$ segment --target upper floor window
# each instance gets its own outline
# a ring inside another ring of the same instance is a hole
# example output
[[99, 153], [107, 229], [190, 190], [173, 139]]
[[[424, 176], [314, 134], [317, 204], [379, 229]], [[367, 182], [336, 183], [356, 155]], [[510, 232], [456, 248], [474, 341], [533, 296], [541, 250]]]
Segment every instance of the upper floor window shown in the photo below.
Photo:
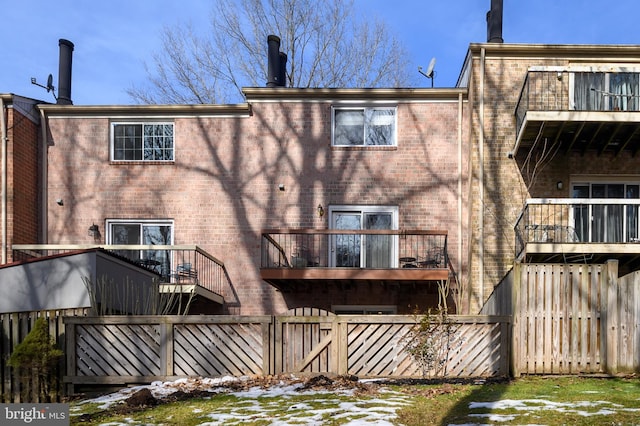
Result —
[[332, 135], [332, 144], [335, 146], [394, 146], [397, 144], [396, 137], [396, 107], [334, 107], [332, 111], [333, 130]]
[[112, 123], [112, 142], [111, 159], [115, 161], [174, 161], [174, 127], [173, 123]]

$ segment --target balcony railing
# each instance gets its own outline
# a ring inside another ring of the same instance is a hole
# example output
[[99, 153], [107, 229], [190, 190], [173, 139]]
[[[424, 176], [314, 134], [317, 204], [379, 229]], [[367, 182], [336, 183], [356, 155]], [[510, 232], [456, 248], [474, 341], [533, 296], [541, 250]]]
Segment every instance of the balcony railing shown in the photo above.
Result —
[[264, 230], [262, 234], [261, 255], [261, 268], [353, 268], [376, 269], [412, 268], [448, 268], [447, 243], [447, 231], [401, 230], [338, 230], [316, 229], [282, 229], [280, 230]]
[[21, 261], [90, 249], [103, 249], [112, 255], [126, 260], [157, 274], [159, 284], [195, 284], [218, 295], [222, 295], [224, 286], [228, 283], [228, 275], [223, 262], [217, 259], [195, 245], [13, 245], [13, 261]]
[[527, 243], [638, 243], [640, 239], [640, 199], [592, 199], [567, 198], [563, 199], [529, 199], [517, 220], [515, 227], [516, 247], [516, 256], [522, 253]]
[[517, 130], [518, 135], [523, 125], [527, 111], [640, 111], [640, 73], [618, 72], [593, 72], [569, 71], [559, 68], [555, 70], [532, 70], [527, 73], [515, 110]]

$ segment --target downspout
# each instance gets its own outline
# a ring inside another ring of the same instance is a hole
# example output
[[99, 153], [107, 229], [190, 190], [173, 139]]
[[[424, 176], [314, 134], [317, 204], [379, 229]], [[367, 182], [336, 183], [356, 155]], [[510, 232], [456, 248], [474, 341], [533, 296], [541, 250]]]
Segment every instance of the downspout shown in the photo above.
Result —
[[479, 218], [479, 257], [480, 261], [478, 266], [480, 286], [479, 291], [479, 302], [481, 307], [484, 300], [484, 211], [485, 204], [484, 199], [484, 111], [484, 103], [485, 57], [486, 52], [484, 46], [481, 49], [480, 61], [479, 102], [479, 133], [478, 137], [479, 149], [479, 172], [478, 170], [480, 211]]
[[457, 268], [458, 272], [458, 276], [460, 276], [462, 263], [463, 236], [462, 231], [462, 155], [462, 143], [463, 109], [463, 97], [461, 92], [458, 96], [458, 183], [458, 204], [457, 208], [458, 220], [458, 228], [457, 232], [458, 238], [458, 246], [457, 255], [458, 263]]
[[39, 108], [40, 114], [40, 123], [42, 143], [42, 149], [41, 158], [42, 164], [41, 171], [42, 169], [41, 184], [41, 202], [42, 204], [40, 222], [41, 220], [40, 243], [43, 244], [48, 244], [48, 155], [47, 132], [47, 125], [45, 113], [41, 108]]
[[1, 165], [0, 165], [2, 177], [1, 178], [1, 222], [0, 226], [2, 235], [0, 260], [0, 264], [6, 264], [8, 255], [7, 248], [7, 190], [8, 186], [7, 179], [7, 146], [8, 142], [7, 129], [7, 125], [5, 117], [5, 109], [4, 100], [0, 96], [0, 135], [2, 148], [1, 149]]

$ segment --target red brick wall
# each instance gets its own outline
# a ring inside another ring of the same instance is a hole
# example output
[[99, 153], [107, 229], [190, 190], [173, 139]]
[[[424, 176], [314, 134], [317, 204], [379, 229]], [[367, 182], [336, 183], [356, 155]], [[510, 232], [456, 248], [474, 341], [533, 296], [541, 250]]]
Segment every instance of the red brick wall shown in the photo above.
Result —
[[[233, 286], [226, 290], [227, 311], [236, 314], [278, 313], [297, 306], [318, 306], [326, 309], [332, 304], [394, 304], [411, 305], [412, 294], [371, 293], [354, 292], [345, 300], [345, 292], [309, 293], [285, 297], [259, 278], [261, 230], [265, 228], [327, 227], [327, 215], [320, 219], [316, 212], [317, 205], [356, 204], [398, 205], [400, 228], [448, 230], [449, 248], [454, 264], [458, 266], [457, 248], [461, 241], [458, 231], [458, 102], [405, 103], [398, 106], [398, 148], [348, 149], [331, 147], [331, 104], [323, 102], [255, 103], [250, 117], [175, 118], [175, 164], [109, 164], [109, 120], [105, 118], [51, 118], [50, 123], [53, 145], [49, 151], [49, 243], [90, 243], [87, 228], [93, 223], [99, 224], [103, 237], [105, 219], [125, 218], [140, 219], [163, 218], [175, 220], [174, 244], [197, 244], [226, 264]], [[416, 301], [425, 304], [433, 295], [418, 296], [414, 291]], [[65, 200], [62, 207], [55, 203], [57, 197]], [[285, 190], [279, 191], [278, 184], [284, 184]]]
[[8, 108], [7, 131], [8, 140], [7, 151], [7, 174], [8, 178], [7, 199], [7, 237], [9, 262], [11, 258], [11, 245], [23, 243], [38, 243], [38, 214], [39, 210], [38, 195], [38, 165], [39, 157], [38, 140], [39, 132], [37, 124], [14, 108]]

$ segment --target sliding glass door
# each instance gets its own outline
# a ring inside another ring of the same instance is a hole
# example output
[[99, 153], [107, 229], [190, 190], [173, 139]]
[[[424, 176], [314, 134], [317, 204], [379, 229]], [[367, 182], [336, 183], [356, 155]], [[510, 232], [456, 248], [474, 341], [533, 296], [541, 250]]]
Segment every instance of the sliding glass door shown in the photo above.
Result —
[[[107, 237], [108, 243], [114, 245], [172, 245], [172, 236], [173, 222], [139, 221], [108, 220], [107, 225], [108, 232]], [[158, 272], [167, 273], [170, 269], [170, 251], [166, 250], [121, 250], [118, 254], [145, 265]]]
[[607, 199], [618, 200], [623, 199], [636, 200], [640, 198], [640, 185], [624, 183], [586, 183], [573, 185], [572, 198], [594, 199], [588, 203], [573, 206], [573, 215], [576, 234], [581, 242], [601, 242], [612, 243], [637, 241], [639, 234], [638, 204], [608, 203]]
[[365, 232], [332, 235], [330, 247], [331, 267], [342, 267], [389, 268], [397, 266], [397, 238], [391, 235], [375, 235], [367, 234], [366, 230], [386, 230], [397, 229], [397, 208], [380, 206], [336, 206], [330, 208], [330, 221], [332, 229]]
[[640, 73], [632, 72], [576, 72], [574, 75], [574, 106], [576, 110], [591, 111], [638, 111], [638, 94], [640, 90]]

